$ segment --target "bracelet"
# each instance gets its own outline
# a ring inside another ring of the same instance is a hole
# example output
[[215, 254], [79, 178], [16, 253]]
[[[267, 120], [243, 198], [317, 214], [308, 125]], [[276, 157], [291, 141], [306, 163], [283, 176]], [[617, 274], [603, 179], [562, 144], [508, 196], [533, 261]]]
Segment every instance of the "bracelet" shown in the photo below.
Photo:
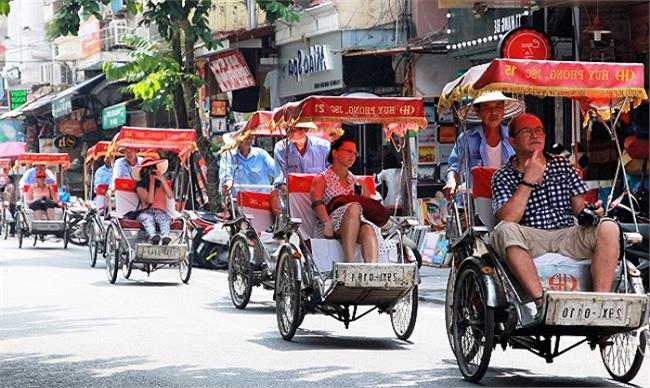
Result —
[[311, 203], [311, 208], [315, 210], [315, 208], [321, 205], [324, 205], [324, 201], [322, 200], [316, 200]]
[[533, 183], [528, 182], [523, 179], [521, 179], [520, 184], [521, 185], [527, 186], [534, 189], [537, 185]]

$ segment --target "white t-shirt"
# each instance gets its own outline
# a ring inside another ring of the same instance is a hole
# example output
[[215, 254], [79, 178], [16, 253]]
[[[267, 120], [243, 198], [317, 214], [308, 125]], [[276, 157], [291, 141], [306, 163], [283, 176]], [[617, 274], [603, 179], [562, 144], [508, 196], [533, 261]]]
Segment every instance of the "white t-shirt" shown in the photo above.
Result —
[[486, 147], [488, 156], [487, 167], [500, 168], [502, 163], [502, 145], [500, 141], [495, 148], [486, 143]]
[[383, 183], [386, 188], [386, 196], [383, 202], [385, 206], [390, 207], [394, 207], [399, 205], [397, 198], [399, 194], [401, 188], [400, 183], [401, 174], [402, 170], [398, 168], [392, 169], [387, 169], [380, 172], [377, 176], [377, 181]]

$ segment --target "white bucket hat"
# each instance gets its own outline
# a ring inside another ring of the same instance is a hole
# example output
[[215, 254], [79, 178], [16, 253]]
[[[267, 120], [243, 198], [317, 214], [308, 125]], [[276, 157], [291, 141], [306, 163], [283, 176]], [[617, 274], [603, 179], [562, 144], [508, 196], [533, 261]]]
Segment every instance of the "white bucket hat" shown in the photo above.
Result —
[[467, 104], [461, 107], [458, 111], [458, 115], [461, 119], [463, 118], [470, 123], [480, 123], [481, 119], [478, 112], [478, 104], [499, 101], [504, 101], [504, 120], [525, 112], [525, 103], [518, 99], [507, 97], [502, 93], [497, 91], [495, 92], [489, 92], [485, 93], [473, 100], [473, 104]]

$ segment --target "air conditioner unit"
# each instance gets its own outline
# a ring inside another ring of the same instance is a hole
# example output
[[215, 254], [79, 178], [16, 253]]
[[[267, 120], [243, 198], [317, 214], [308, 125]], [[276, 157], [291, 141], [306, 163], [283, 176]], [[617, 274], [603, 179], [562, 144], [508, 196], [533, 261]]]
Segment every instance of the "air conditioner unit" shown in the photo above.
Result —
[[116, 19], [111, 21], [110, 22], [108, 28], [108, 51], [116, 46], [123, 46], [122, 37], [130, 32], [127, 23], [126, 19]]
[[41, 64], [40, 67], [40, 82], [44, 84], [52, 84], [52, 72], [53, 68], [52, 63], [47, 63], [45, 64]]

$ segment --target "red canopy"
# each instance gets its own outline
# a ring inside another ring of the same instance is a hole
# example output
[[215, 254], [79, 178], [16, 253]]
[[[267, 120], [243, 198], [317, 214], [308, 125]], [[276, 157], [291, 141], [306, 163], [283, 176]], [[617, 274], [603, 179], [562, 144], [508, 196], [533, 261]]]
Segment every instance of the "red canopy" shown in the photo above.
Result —
[[186, 160], [190, 154], [198, 149], [196, 142], [196, 134], [194, 130], [188, 129], [170, 129], [148, 128], [123, 127], [114, 137], [108, 148], [107, 154], [114, 154], [122, 147], [161, 151], [169, 151], [177, 154], [181, 160]]
[[369, 123], [383, 124], [386, 136], [390, 137], [393, 133], [403, 136], [407, 129], [416, 130], [428, 126], [424, 111], [423, 99], [418, 98], [379, 97], [311, 96], [299, 102], [289, 103], [273, 113], [274, 126], [287, 127], [300, 122], [313, 122], [322, 130], [341, 127], [341, 123], [356, 123], [360, 124]]
[[24, 153], [16, 158], [16, 165], [26, 164], [30, 164], [40, 163], [48, 165], [59, 165], [65, 168], [69, 167], [70, 165], [69, 155], [66, 153]]
[[644, 69], [643, 64], [562, 61], [521, 60], [517, 59], [495, 59], [488, 63], [470, 68], [465, 74], [445, 86], [439, 101], [439, 107], [450, 107], [453, 102], [460, 102], [467, 97], [474, 98], [486, 92], [493, 91], [532, 95], [543, 97], [565, 97], [600, 102], [604, 99], [617, 100], [627, 97], [629, 101], [621, 108], [625, 111], [629, 110], [630, 106], [635, 107], [648, 98], [644, 85]]
[[256, 111], [251, 115], [246, 123], [242, 129], [242, 133], [246, 133], [249, 131], [256, 136], [284, 136], [285, 134], [284, 130], [275, 127], [271, 128], [271, 124], [274, 112], [268, 111]]
[[111, 143], [108, 141], [99, 141], [94, 145], [87, 150], [86, 154], [85, 163], [89, 163], [91, 161], [97, 160], [98, 158], [106, 156], [108, 148]]

